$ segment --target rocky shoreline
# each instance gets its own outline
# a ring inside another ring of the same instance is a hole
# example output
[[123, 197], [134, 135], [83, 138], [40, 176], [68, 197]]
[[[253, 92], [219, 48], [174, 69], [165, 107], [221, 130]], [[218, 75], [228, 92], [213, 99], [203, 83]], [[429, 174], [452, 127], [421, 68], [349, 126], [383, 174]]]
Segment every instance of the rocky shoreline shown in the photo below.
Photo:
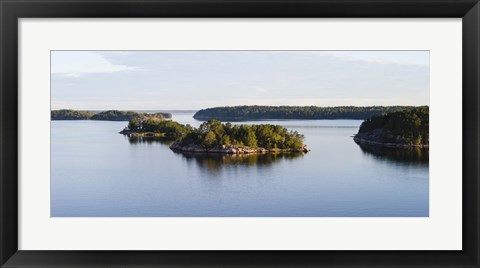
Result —
[[172, 133], [168, 133], [148, 132], [139, 132], [127, 130], [123, 130], [118, 133], [121, 134], [128, 136], [130, 138], [142, 137], [145, 138], [175, 138], [179, 136]]
[[302, 146], [302, 148], [294, 149], [276, 149], [268, 150], [264, 148], [255, 148], [221, 145], [223, 146], [207, 149], [200, 145], [192, 144], [186, 145], [182, 145], [179, 141], [175, 141], [170, 147], [171, 150], [176, 151], [182, 152], [205, 153], [233, 154], [254, 154], [277, 153], [307, 153], [311, 150], [305, 145]]
[[382, 142], [380, 141], [383, 133], [383, 130], [379, 129], [376, 130], [364, 133], [359, 133], [354, 136], [353, 139], [357, 144], [367, 145], [382, 146], [396, 148], [428, 148], [428, 145], [424, 145], [422, 144], [416, 145], [400, 143], [388, 143]]

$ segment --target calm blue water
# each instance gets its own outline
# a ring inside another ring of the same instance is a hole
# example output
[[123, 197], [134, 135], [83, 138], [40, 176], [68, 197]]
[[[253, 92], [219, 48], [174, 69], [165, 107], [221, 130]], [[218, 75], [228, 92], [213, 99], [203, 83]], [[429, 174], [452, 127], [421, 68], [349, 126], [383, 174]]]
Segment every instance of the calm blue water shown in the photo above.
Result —
[[[245, 157], [233, 157], [217, 155], [193, 155], [175, 153], [168, 148], [168, 143], [137, 141], [132, 141], [118, 133], [128, 122], [86, 121], [51, 121], [51, 217], [83, 217], [138, 216], [143, 217], [198, 216], [231, 216], [254, 217], [270, 216], [293, 217], [381, 217], [428, 216], [429, 198], [428, 162], [421, 151], [383, 150], [376, 148], [362, 148], [353, 142], [352, 135], [356, 133], [361, 122], [357, 120], [288, 120], [284, 121], [267, 121], [272, 124], [279, 124], [298, 131], [306, 136], [305, 143], [313, 150], [305, 155], [257, 155]], [[174, 113], [173, 120], [198, 126], [201, 122], [194, 120], [191, 113]], [[266, 123], [257, 121], [245, 123]]]

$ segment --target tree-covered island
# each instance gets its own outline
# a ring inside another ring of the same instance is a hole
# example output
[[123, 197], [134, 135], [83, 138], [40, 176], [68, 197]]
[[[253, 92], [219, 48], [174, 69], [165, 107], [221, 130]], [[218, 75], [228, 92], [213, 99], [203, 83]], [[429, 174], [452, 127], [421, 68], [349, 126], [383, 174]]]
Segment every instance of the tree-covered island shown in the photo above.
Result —
[[205, 120], [236, 121], [263, 120], [306, 119], [349, 119], [364, 120], [370, 117], [403, 110], [417, 108], [413, 106], [367, 106], [363, 107], [357, 106], [344, 106], [330, 107], [308, 106], [258, 106], [240, 106], [218, 107], [203, 109], [197, 112], [193, 117], [198, 120]]
[[52, 110], [51, 113], [51, 120], [87, 120], [91, 119], [92, 116], [95, 115], [95, 112], [89, 111], [83, 111], [67, 109], [64, 109], [60, 110]]
[[425, 148], [429, 146], [429, 107], [419, 107], [414, 109], [408, 109], [373, 117], [364, 121], [361, 125], [358, 132], [354, 137], [354, 141], [359, 144], [379, 145], [391, 147], [412, 147]]
[[289, 131], [284, 127], [276, 125], [236, 125], [229, 123], [222, 124], [219, 120], [212, 120], [202, 123], [198, 128], [194, 128], [189, 125], [183, 125], [171, 120], [163, 120], [148, 118], [144, 120], [134, 119], [130, 120], [128, 127], [119, 133], [128, 135], [133, 138], [136, 137], [175, 137], [176, 141], [169, 147], [174, 151], [204, 153], [244, 154], [259, 153], [306, 152], [311, 151], [303, 143], [304, 136], [295, 131]]
[[170, 146], [172, 150], [188, 152], [222, 153], [233, 154], [266, 153], [293, 152], [301, 152], [306, 153], [310, 151], [304, 143], [303, 145], [304, 136], [296, 131], [289, 131], [284, 127], [277, 125], [264, 124], [254, 125], [236, 125], [229, 123], [222, 124], [219, 120], [211, 120], [201, 124], [199, 128], [194, 130]]
[[137, 137], [158, 137], [179, 138], [183, 137], [192, 132], [195, 129], [189, 125], [183, 125], [177, 122], [170, 120], [166, 120], [163, 118], [155, 116], [148, 117], [137, 117], [133, 118], [129, 121], [128, 126], [118, 133], [127, 135], [132, 138]]
[[173, 116], [169, 113], [148, 113], [131, 111], [127, 111], [111, 110], [98, 112], [92, 111], [83, 111], [68, 109], [64, 109], [60, 110], [51, 110], [51, 120], [92, 120], [115, 121], [128, 121], [134, 118], [144, 119], [148, 117], [154, 117], [162, 119], [168, 119]]

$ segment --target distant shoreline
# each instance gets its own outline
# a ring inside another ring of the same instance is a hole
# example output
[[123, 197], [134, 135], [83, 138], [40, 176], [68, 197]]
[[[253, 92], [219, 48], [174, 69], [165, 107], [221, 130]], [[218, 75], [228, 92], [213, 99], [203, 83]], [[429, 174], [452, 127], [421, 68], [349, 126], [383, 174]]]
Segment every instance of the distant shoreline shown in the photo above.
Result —
[[90, 111], [84, 111], [68, 109], [64, 109], [62, 110], [51, 110], [51, 120], [84, 120], [107, 121], [128, 121], [134, 118], [139, 118], [154, 117], [164, 119], [172, 119], [172, 113], [146, 113], [131, 111], [110, 110], [98, 112]]
[[411, 110], [420, 107], [428, 107], [426, 106], [337, 106], [331, 107], [309, 106], [260, 106], [254, 105], [246, 106], [232, 106], [208, 108], [200, 110], [194, 114], [193, 119], [206, 121], [215, 119], [215, 120], [235, 122], [246, 121], [271, 120], [360, 120], [365, 120], [375, 116], [405, 110]]

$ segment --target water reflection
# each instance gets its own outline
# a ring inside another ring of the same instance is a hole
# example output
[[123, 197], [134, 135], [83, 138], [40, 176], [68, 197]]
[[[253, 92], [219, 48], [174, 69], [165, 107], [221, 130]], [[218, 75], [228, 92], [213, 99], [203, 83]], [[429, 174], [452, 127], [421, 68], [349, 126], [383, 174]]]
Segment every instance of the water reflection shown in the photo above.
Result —
[[[169, 150], [168, 141], [151, 139], [130, 140], [117, 132], [125, 126], [125, 122], [80, 120], [76, 121], [51, 121], [51, 217], [280, 217], [429, 217], [429, 165], [394, 163], [385, 156], [377, 156], [369, 152], [363, 152], [350, 137], [357, 130], [346, 128], [294, 128], [306, 136], [306, 143], [312, 150], [310, 154], [249, 155], [241, 159], [225, 158], [221, 155], [185, 155]], [[342, 122], [308, 121], [288, 122], [289, 125], [346, 125]], [[361, 125], [361, 121], [356, 121], [351, 124]]]
[[429, 152], [428, 148], [395, 148], [378, 146], [366, 145], [359, 145], [362, 150], [365, 154], [373, 156], [377, 159], [409, 164], [415, 164], [428, 165], [429, 161]]
[[[176, 154], [180, 155], [190, 163], [196, 163], [201, 168], [207, 171], [212, 172], [221, 170], [222, 168], [231, 167], [269, 166], [282, 160], [290, 160], [301, 157], [305, 154], [301, 153], [279, 153], [257, 154], [232, 154], [234, 155], [227, 154], [205, 153], [179, 152], [171, 151]], [[125, 136], [129, 143], [133, 145], [144, 144], [151, 144], [158, 143], [164, 145], [169, 146], [175, 142], [175, 138], [157, 137], [131, 137]]]
[[131, 137], [125, 136], [129, 143], [134, 145], [137, 144], [149, 144], [158, 143], [169, 146], [170, 145], [175, 141], [175, 138], [165, 137]]
[[201, 168], [211, 172], [217, 171], [227, 167], [241, 167], [264, 166], [268, 166], [283, 160], [289, 161], [303, 157], [304, 153], [282, 153], [274, 154], [276, 153], [260, 154], [234, 154], [232, 155], [218, 154], [192, 153], [178, 152], [174, 152], [180, 155], [189, 162], [194, 162]]

